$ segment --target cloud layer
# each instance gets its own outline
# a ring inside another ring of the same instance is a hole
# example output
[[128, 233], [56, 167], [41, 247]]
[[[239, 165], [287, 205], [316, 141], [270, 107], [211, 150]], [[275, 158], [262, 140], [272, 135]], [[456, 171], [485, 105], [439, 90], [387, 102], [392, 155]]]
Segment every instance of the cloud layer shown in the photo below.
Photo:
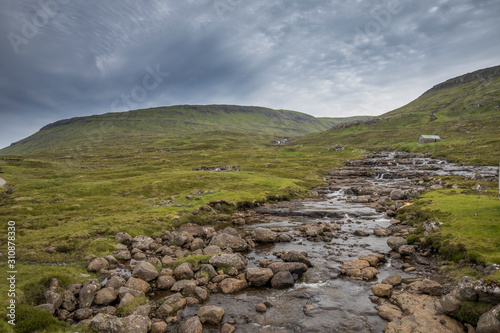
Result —
[[295, 110], [318, 116], [378, 115], [408, 103], [433, 85], [457, 75], [499, 64], [500, 0], [451, 0], [429, 1], [390, 0], [376, 1], [350, 0], [329, 0], [301, 1], [297, 0], [251, 1], [236, 0], [136, 1], [84, 1], [57, 0], [23, 1], [7, 0], [0, 5], [0, 148], [29, 135], [46, 124], [63, 118], [148, 107], [181, 104], [230, 104], [253, 105]]

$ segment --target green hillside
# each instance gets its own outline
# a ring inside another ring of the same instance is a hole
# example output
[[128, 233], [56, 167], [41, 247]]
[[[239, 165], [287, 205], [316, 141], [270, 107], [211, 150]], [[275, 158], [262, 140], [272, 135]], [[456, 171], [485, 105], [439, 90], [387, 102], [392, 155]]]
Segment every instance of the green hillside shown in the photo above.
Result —
[[[312, 134], [299, 140], [301, 144], [329, 145], [339, 143], [369, 149], [394, 149], [430, 153], [434, 156], [471, 164], [497, 164], [500, 159], [500, 103], [500, 65], [460, 76], [437, 85], [412, 102], [402, 107], [374, 118], [338, 124], [328, 131], [317, 134]], [[417, 143], [421, 134], [438, 135], [442, 138], [442, 142], [422, 145]]]
[[328, 121], [316, 119], [312, 116], [297, 112], [256, 107], [221, 105], [198, 106], [185, 105], [179, 106], [163, 107], [118, 113], [112, 113], [62, 120], [45, 126], [38, 132], [1, 150], [0, 155], [23, 154], [49, 149], [77, 149], [83, 145], [90, 146], [119, 146], [126, 142], [134, 141], [139, 147], [142, 143], [152, 144], [158, 140], [216, 131], [240, 133], [251, 133], [255, 135], [265, 135], [279, 137], [293, 137], [326, 130], [339, 121], [332, 118]]

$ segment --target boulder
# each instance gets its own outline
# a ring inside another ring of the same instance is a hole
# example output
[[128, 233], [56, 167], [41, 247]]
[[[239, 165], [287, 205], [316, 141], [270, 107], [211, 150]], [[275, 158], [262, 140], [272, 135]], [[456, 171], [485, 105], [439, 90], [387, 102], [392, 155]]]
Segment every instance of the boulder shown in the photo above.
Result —
[[210, 280], [214, 277], [217, 276], [217, 273], [213, 266], [209, 264], [202, 264], [201, 266], [200, 264], [200, 268], [198, 271], [195, 275], [195, 276], [197, 279], [205, 277], [209, 280]]
[[210, 245], [203, 249], [203, 255], [215, 255], [220, 254], [222, 253], [222, 249], [218, 246], [214, 245]]
[[458, 289], [460, 294], [460, 298], [464, 300], [473, 301], [477, 301], [478, 297], [478, 295], [474, 287], [476, 282], [473, 278], [466, 276], [465, 276], [461, 278], [457, 284]]
[[203, 329], [202, 324], [198, 316], [194, 316], [190, 318], [179, 327], [178, 332], [179, 333], [202, 333]]
[[79, 295], [79, 307], [82, 308], [89, 308], [91, 305], [94, 299], [96, 293], [100, 288], [100, 283], [96, 280], [87, 280], [84, 284], [84, 285], [81, 289]]
[[380, 237], [385, 237], [391, 234], [392, 233], [388, 230], [383, 228], [374, 228], [373, 231], [375, 236]]
[[73, 292], [72, 292], [68, 290], [63, 294], [62, 299], [62, 308], [65, 309], [70, 312], [74, 311], [77, 308], [78, 302], [75, 297]]
[[124, 326], [124, 333], [148, 333], [151, 327], [151, 321], [148, 317], [140, 315], [138, 315], [134, 313], [126, 317], [121, 319], [122, 322]]
[[126, 245], [130, 245], [132, 242], [133, 238], [127, 233], [120, 232], [116, 234], [115, 239], [116, 240]]
[[175, 261], [176, 260], [169, 255], [166, 255], [162, 257], [161, 261], [162, 265], [169, 265], [174, 263]]
[[118, 294], [114, 289], [110, 287], [106, 287], [99, 290], [96, 294], [94, 300], [95, 304], [100, 305], [108, 305], [115, 301], [118, 295]]
[[273, 277], [271, 280], [271, 284], [273, 288], [277, 289], [281, 289], [290, 288], [294, 286], [295, 281], [292, 275], [289, 271], [278, 271]]
[[370, 236], [370, 233], [366, 231], [362, 230], [355, 230], [353, 233], [355, 236], [364, 237]]
[[120, 302], [118, 306], [118, 308], [120, 308], [124, 306], [134, 300], [135, 297], [131, 294], [130, 293], [126, 293], [126, 294], [120, 297], [121, 298]]
[[119, 288], [118, 292], [120, 299], [124, 297], [127, 293], [133, 296], [134, 297], [144, 297], [145, 295], [146, 294], [142, 291], [124, 286]]
[[145, 281], [139, 278], [130, 277], [127, 282], [126, 281], [125, 287], [133, 289], [135, 289], [144, 293], [144, 294], [148, 293], [151, 289], [151, 287], [148, 282]]
[[293, 274], [296, 274], [301, 275], [306, 272], [307, 272], [308, 268], [306, 264], [298, 262], [276, 262], [269, 265], [268, 268], [272, 270], [273, 274], [275, 274], [281, 271], [287, 271]]
[[63, 301], [63, 297], [61, 294], [54, 292], [50, 290], [46, 290], [48, 291], [45, 291], [44, 295], [46, 302], [46, 303], [53, 304], [55, 309], [57, 309], [62, 305]]
[[277, 237], [275, 233], [272, 231], [266, 228], [258, 227], [257, 229], [256, 227], [252, 233], [252, 235], [256, 242], [263, 243], [273, 243], [277, 241]]
[[160, 276], [157, 281], [157, 288], [160, 289], [167, 290], [171, 288], [174, 284], [176, 281], [172, 276], [168, 276], [168, 275], [166, 276]]
[[151, 238], [143, 235], [137, 235], [139, 236], [134, 237], [132, 241], [132, 248], [136, 248], [143, 251], [146, 250], [147, 250], [151, 247], [149, 246], [155, 241]]
[[295, 251], [289, 251], [282, 256], [283, 261], [288, 262], [300, 262], [305, 264], [309, 267], [313, 267], [313, 266], [309, 259], [302, 253]]
[[272, 270], [268, 268], [248, 268], [246, 272], [246, 279], [254, 286], [263, 286], [267, 284], [272, 278], [274, 274]]
[[111, 315], [104, 314], [100, 313], [93, 318], [90, 323], [90, 327], [97, 332], [108, 333], [125, 333], [125, 328], [122, 322], [118, 317]]
[[234, 236], [239, 236], [239, 234], [237, 230], [233, 228], [228, 226], [228, 227], [225, 228], [220, 232]]
[[168, 324], [163, 321], [160, 321], [152, 323], [151, 328], [151, 333], [165, 333], [167, 332]]
[[126, 282], [125, 279], [120, 276], [115, 275], [113, 276], [107, 280], [106, 285], [106, 287], [110, 287], [116, 290], [125, 285]]
[[456, 316], [458, 312], [462, 305], [462, 301], [456, 297], [456, 294], [452, 293], [451, 293], [441, 297], [440, 302], [440, 304], [444, 312], [448, 315], [452, 316]]
[[174, 314], [179, 310], [183, 308], [186, 304], [186, 300], [185, 299], [181, 294], [178, 293], [173, 295], [164, 298], [164, 299], [161, 306], [156, 310], [156, 315], [160, 318], [166, 318]]
[[175, 292], [179, 292], [183, 291], [188, 288], [189, 289], [190, 288], [194, 289], [196, 286], [196, 281], [194, 280], [178, 280], [180, 281], [176, 281], [171, 288], [171, 290]]
[[399, 275], [393, 275], [386, 278], [381, 281], [382, 284], [388, 284], [393, 286], [397, 286], [397, 285], [401, 284], [402, 281], [402, 277]]
[[233, 254], [225, 254], [215, 255], [210, 258], [209, 263], [210, 264], [215, 267], [218, 268], [222, 266], [225, 267], [233, 267], [239, 270], [242, 270], [246, 268], [247, 262], [245, 258], [240, 254], [236, 253], [231, 253]]
[[180, 247], [186, 244], [187, 244], [191, 243], [194, 239], [193, 235], [188, 232], [184, 231], [174, 231], [170, 233], [170, 241], [171, 243]]
[[500, 303], [498, 305], [481, 315], [477, 324], [476, 333], [493, 333], [500, 332]]
[[369, 280], [373, 278], [378, 274], [378, 270], [374, 267], [370, 267], [370, 263], [366, 260], [354, 259], [347, 262], [344, 262], [342, 266], [342, 272], [347, 275], [354, 278], [360, 279]]
[[397, 251], [401, 246], [406, 245], [407, 245], [407, 242], [405, 238], [401, 237], [389, 237], [387, 241], [387, 245], [393, 250]]
[[78, 321], [79, 321], [91, 318], [93, 313], [93, 310], [89, 308], [82, 308], [84, 309], [79, 309], [75, 311], [74, 316], [74, 318]]
[[396, 189], [390, 192], [390, 198], [392, 201], [403, 200], [406, 198], [406, 194], [405, 191], [398, 189]]
[[221, 328], [220, 333], [234, 333], [236, 330], [237, 329], [233, 326], [227, 323], [224, 323]]
[[414, 283], [419, 283], [419, 288], [421, 292], [434, 296], [439, 296], [443, 295], [444, 290], [443, 286], [439, 283], [433, 280], [428, 279], [424, 279], [424, 280]]
[[190, 248], [191, 251], [202, 250], [204, 247], [204, 243], [203, 239], [199, 238], [195, 238], [191, 243]]
[[156, 267], [152, 264], [148, 262], [144, 261], [137, 263], [132, 273], [132, 277], [141, 279], [147, 282], [148, 282], [157, 278], [159, 274], [159, 273]]
[[191, 264], [186, 262], [187, 263], [183, 263], [174, 269], [174, 275], [177, 280], [189, 280], [194, 278], [194, 273], [192, 269]]
[[109, 264], [107, 260], [106, 259], [101, 257], [102, 258], [97, 258], [88, 264], [87, 269], [89, 272], [100, 272], [101, 270], [105, 270], [109, 268]]
[[402, 255], [410, 255], [416, 252], [414, 246], [410, 245], [403, 245], [399, 247], [397, 251]]
[[35, 307], [44, 310], [48, 312], [53, 315], [55, 312], [55, 310], [54, 305], [49, 303], [44, 303], [46, 304], [41, 304]]
[[376, 284], [371, 287], [371, 289], [372, 293], [376, 296], [381, 297], [389, 297], [392, 293], [393, 286], [388, 284]]
[[388, 321], [396, 321], [400, 320], [403, 315], [401, 309], [395, 305], [390, 303], [390, 302], [385, 301], [387, 302], [383, 302], [375, 308], [379, 311], [379, 316], [384, 319]]
[[478, 296], [479, 301], [487, 302], [493, 304], [500, 304], [500, 282], [492, 279], [486, 278], [482, 278], [478, 282], [474, 284], [474, 290]]
[[247, 288], [249, 284], [245, 281], [237, 279], [232, 278], [228, 278], [226, 279], [225, 279], [219, 283], [219, 287], [222, 292], [226, 294], [232, 294]]
[[244, 251], [248, 249], [248, 245], [246, 241], [240, 237], [225, 233], [217, 233], [211, 240], [209, 245], [215, 245], [222, 249], [231, 249], [232, 251], [239, 252]]
[[199, 318], [202, 324], [218, 325], [218, 324], [222, 323], [225, 314], [225, 310], [223, 308], [212, 305], [208, 305], [210, 306], [204, 306], [200, 307], [196, 313], [196, 314]]
[[314, 237], [322, 235], [323, 231], [323, 227], [319, 226], [308, 226], [305, 231], [307, 236]]

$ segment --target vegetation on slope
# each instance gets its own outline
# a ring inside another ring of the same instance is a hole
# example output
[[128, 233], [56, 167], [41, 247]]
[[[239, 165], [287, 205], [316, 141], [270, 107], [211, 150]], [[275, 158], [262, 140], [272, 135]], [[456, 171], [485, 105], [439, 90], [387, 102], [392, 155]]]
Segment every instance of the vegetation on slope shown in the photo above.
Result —
[[[341, 124], [326, 132], [308, 135], [299, 141], [303, 144], [332, 144], [339, 143], [369, 149], [392, 149], [428, 153], [435, 157], [470, 164], [496, 165], [500, 159], [500, 99], [500, 65], [494, 68], [475, 72], [466, 76], [450, 80], [433, 88], [408, 105], [369, 120]], [[418, 143], [418, 137], [423, 134], [440, 135], [442, 142], [422, 145]]]

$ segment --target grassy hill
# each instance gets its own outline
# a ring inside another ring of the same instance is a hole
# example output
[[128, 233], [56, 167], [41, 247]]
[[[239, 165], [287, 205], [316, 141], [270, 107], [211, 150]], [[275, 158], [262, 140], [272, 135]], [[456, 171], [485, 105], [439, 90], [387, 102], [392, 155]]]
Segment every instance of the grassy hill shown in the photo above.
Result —
[[37, 152], [44, 150], [65, 150], [84, 149], [93, 146], [122, 146], [125, 142], [134, 142], [139, 148], [144, 144], [160, 144], [163, 139], [200, 135], [217, 131], [221, 133], [251, 133], [255, 135], [281, 137], [294, 137], [326, 130], [336, 123], [349, 120], [349, 118], [327, 118], [317, 119], [312, 116], [298, 112], [257, 107], [224, 105], [211, 105], [205, 106], [183, 105], [98, 115], [61, 120], [43, 127], [40, 131], [1, 150], [0, 155], [23, 154]]
[[[343, 123], [336, 125], [329, 131], [309, 135], [299, 140], [300, 144], [314, 144], [325, 145], [339, 143], [370, 149], [394, 149], [429, 153], [436, 157], [472, 164], [497, 164], [500, 159], [500, 103], [500, 65], [460, 76], [437, 85], [412, 102], [402, 107], [374, 118]], [[418, 144], [418, 139], [421, 134], [438, 135], [442, 138], [442, 142], [422, 145]]]

